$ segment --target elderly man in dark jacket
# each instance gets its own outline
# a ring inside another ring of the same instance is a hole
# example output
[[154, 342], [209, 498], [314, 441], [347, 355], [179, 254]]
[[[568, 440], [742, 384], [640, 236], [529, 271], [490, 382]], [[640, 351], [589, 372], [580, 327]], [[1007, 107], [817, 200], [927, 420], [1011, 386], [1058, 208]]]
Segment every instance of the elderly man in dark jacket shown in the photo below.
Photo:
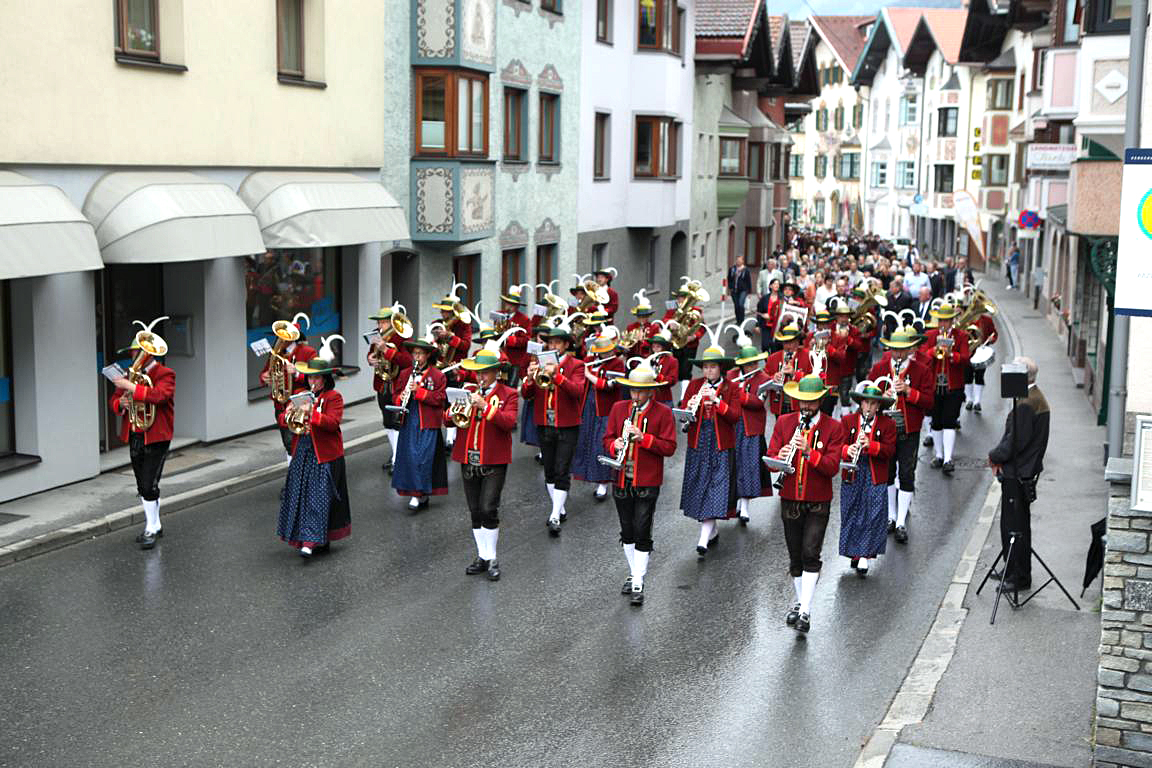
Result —
[[1017, 357], [1015, 361], [1027, 367], [1028, 397], [1017, 401], [1014, 409], [1007, 417], [1005, 431], [998, 445], [989, 452], [989, 461], [1002, 483], [1002, 499], [1000, 527], [1003, 553], [1008, 553], [1010, 533], [1016, 533], [1011, 560], [1005, 564], [1003, 588], [1007, 590], [1021, 590], [1030, 588], [1031, 557], [1030, 504], [1035, 498], [1036, 484], [1043, 467], [1043, 460], [1049, 437], [1050, 415], [1048, 403], [1036, 384], [1037, 366], [1031, 358]]

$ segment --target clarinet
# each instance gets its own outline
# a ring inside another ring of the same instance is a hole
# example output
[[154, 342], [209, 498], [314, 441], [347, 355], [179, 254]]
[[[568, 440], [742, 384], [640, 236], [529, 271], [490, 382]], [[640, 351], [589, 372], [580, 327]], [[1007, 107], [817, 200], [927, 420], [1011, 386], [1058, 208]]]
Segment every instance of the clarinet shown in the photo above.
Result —
[[416, 387], [424, 379], [426, 368], [418, 372], [414, 370], [410, 376], [405, 388], [401, 395], [401, 399], [398, 407], [403, 410], [403, 414], [400, 419], [406, 418], [408, 404], [412, 393]]
[[[692, 419], [685, 421], [681, 428], [681, 433], [688, 433], [692, 423], [696, 421], [696, 416], [703, 402], [702, 397], [702, 391], [698, 391], [689, 401], [687, 410], [691, 413]], [[704, 385], [713, 388], [713, 395], [709, 399], [717, 402], [722, 399], [720, 395], [720, 389], [723, 385], [723, 379], [714, 386], [706, 380]]]
[[[780, 454], [780, 461], [784, 462], [791, 465], [795, 457], [797, 449], [794, 442], [797, 437], [803, 437], [805, 433], [811, 426], [811, 417], [805, 412], [798, 421], [797, 426], [791, 438]], [[793, 472], [781, 472], [773, 486], [777, 490], [781, 490], [783, 487], [785, 475]]]
[[847, 473], [845, 479], [849, 483], [854, 482], [856, 473], [859, 468], [860, 457], [865, 445], [869, 442], [874, 423], [874, 419], [867, 422], [861, 422], [857, 439], [849, 448], [847, 461], [842, 460], [840, 464], [841, 469]]

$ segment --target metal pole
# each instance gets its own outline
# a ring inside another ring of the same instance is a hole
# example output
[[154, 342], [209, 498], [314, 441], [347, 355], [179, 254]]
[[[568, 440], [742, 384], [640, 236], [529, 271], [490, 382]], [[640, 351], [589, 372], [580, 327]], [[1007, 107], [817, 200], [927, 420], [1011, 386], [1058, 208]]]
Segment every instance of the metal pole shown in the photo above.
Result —
[[[1124, 446], [1130, 318], [1126, 315], [1114, 315], [1112, 335], [1109, 340], [1111, 360], [1110, 383], [1107, 424], [1107, 454], [1109, 458], [1121, 457]], [[1147, 0], [1132, 0], [1130, 39], [1130, 58], [1126, 107], [1125, 135], [1125, 147], [1139, 147], [1141, 143], [1140, 127], [1147, 18]]]

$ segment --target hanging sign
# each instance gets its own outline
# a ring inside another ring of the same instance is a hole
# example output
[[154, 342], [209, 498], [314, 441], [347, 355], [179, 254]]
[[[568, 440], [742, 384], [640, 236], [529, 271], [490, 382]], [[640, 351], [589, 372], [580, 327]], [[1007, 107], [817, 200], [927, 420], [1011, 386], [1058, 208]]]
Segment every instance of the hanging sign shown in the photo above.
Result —
[[1116, 314], [1152, 316], [1152, 260], [1148, 257], [1152, 249], [1152, 149], [1129, 148], [1125, 152], [1121, 192], [1120, 216], [1114, 300]]

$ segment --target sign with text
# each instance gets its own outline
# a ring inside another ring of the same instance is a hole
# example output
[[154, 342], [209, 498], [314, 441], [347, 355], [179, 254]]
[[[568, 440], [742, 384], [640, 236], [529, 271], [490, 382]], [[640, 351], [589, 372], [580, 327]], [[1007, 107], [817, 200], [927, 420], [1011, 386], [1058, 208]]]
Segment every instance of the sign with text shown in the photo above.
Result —
[[1125, 151], [1121, 193], [1120, 219], [1114, 293], [1115, 313], [1123, 315], [1137, 315], [1152, 316], [1152, 260], [1148, 257], [1152, 249], [1152, 149], [1130, 149]]
[[1077, 154], [1077, 148], [1075, 144], [1055, 144], [1035, 143], [1027, 146], [1025, 165], [1028, 170], [1068, 170], [1075, 159]]

